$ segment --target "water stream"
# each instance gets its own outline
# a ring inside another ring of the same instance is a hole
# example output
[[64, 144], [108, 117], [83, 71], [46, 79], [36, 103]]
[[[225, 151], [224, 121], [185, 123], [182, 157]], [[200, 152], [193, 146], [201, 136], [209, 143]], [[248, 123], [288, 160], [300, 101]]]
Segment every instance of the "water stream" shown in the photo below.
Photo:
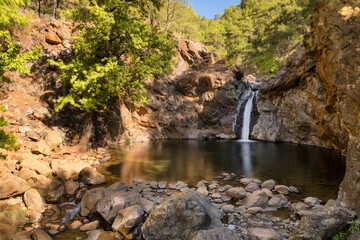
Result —
[[255, 94], [252, 90], [251, 93], [251, 95], [248, 100], [245, 106], [243, 117], [243, 124], [242, 129], [241, 140], [245, 141], [250, 139], [249, 138], [250, 130], [251, 116], [253, 104], [253, 99]]

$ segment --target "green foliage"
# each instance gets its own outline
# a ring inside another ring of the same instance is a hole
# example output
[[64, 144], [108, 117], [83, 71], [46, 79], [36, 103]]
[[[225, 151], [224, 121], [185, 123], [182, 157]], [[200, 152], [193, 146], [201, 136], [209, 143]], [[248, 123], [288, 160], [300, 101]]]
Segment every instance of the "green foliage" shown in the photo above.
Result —
[[161, 31], [156, 27], [152, 26], [146, 22], [147, 14], [151, 6], [154, 6], [154, 1], [141, 1], [141, 5], [136, 1], [114, 0], [106, 1], [99, 0], [95, 1], [83, 1], [77, 8], [67, 12], [67, 16], [79, 23], [77, 28], [80, 32], [80, 36], [75, 38], [76, 42], [73, 46], [74, 55], [69, 65], [61, 61], [51, 63], [59, 67], [63, 73], [62, 78], [63, 84], [68, 87], [68, 93], [55, 101], [57, 111], [61, 110], [65, 105], [70, 104], [89, 113], [106, 111], [111, 107], [113, 102], [120, 98], [123, 102], [135, 105], [145, 103], [147, 99], [143, 81], [151, 77], [162, 73], [171, 71], [171, 61], [174, 51], [175, 43], [170, 40], [170, 36]]
[[30, 0], [0, 0], [0, 30], [5, 28], [6, 27], [17, 25], [27, 25], [28, 23], [28, 18], [24, 15], [19, 14], [19, 8], [27, 6], [30, 2]]
[[354, 233], [359, 232], [360, 230], [359, 225], [360, 227], [360, 221], [358, 218], [357, 220], [353, 220], [348, 222], [348, 228], [346, 230], [339, 233], [335, 235], [332, 239], [333, 240], [340, 240], [344, 238], [346, 238], [350, 235]]
[[[1, 129], [0, 130], [0, 148], [5, 149], [9, 151], [13, 150], [17, 151], [19, 148], [19, 147], [16, 143], [17, 139], [15, 135], [13, 134], [8, 133]], [[3, 127], [8, 125], [8, 123], [4, 118], [3, 116], [0, 116], [0, 127]], [[0, 105], [0, 111], [4, 112], [6, 111], [5, 107], [1, 104]], [[5, 158], [5, 156], [0, 154], [0, 158]]]
[[202, 19], [201, 24], [202, 35], [201, 40], [208, 45], [209, 49], [214, 50], [218, 56], [227, 58], [229, 65], [237, 64], [254, 69], [259, 69], [260, 73], [265, 74], [271, 74], [277, 71], [280, 65], [285, 62], [290, 52], [302, 43], [304, 34], [309, 31], [310, 20], [313, 13], [314, 1], [308, 0], [270, 0], [266, 1], [260, 0], [242, 0], [240, 4], [232, 6], [226, 9], [224, 15], [218, 14], [216, 19]]
[[37, 59], [41, 57], [41, 46], [37, 46], [31, 51], [26, 52], [20, 55], [20, 48], [18, 44], [14, 42], [12, 42], [9, 31], [0, 31], [0, 42], [4, 42], [6, 44], [0, 44], [0, 81], [5, 80], [3, 76], [4, 73], [9, 70], [12, 71], [18, 71], [21, 73], [26, 74], [30, 71], [29, 67], [25, 66], [25, 63], [31, 60]]

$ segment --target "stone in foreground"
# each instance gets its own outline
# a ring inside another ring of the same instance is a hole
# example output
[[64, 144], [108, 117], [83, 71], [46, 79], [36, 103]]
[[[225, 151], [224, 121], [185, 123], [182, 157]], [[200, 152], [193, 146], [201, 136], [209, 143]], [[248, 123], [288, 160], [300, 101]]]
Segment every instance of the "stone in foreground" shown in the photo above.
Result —
[[147, 240], [168, 239], [190, 239], [196, 235], [198, 231], [211, 229], [222, 226], [220, 219], [223, 215], [221, 211], [214, 207], [206, 197], [200, 193], [193, 191], [190, 191], [170, 198], [163, 202], [152, 211], [142, 227], [143, 238]]
[[218, 227], [213, 229], [207, 230], [203, 230], [198, 232], [192, 240], [220, 240], [218, 239], [225, 240], [239, 240], [239, 238], [234, 232], [227, 228], [223, 227]]
[[0, 177], [0, 199], [7, 198], [23, 193], [29, 189], [30, 189], [30, 185], [24, 180], [9, 173], [7, 173]]
[[250, 239], [253, 240], [282, 240], [282, 238], [278, 232], [273, 229], [269, 228], [250, 228], [249, 231]]

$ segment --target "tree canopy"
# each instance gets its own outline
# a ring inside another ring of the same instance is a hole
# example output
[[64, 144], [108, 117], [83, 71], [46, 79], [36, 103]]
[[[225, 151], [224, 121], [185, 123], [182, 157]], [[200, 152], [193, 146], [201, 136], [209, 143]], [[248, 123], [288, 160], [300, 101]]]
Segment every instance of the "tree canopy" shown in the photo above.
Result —
[[62, 62], [52, 62], [63, 71], [62, 80], [68, 90], [67, 94], [56, 101], [56, 110], [61, 110], [65, 105], [69, 104], [88, 112], [99, 112], [108, 110], [112, 105], [112, 103], [120, 98], [123, 102], [133, 104], [146, 102], [146, 91], [143, 85], [143, 81], [158, 74], [171, 71], [171, 61], [174, 51], [175, 43], [170, 39], [170, 35], [161, 32], [157, 26], [152, 26], [146, 22], [150, 7], [155, 7], [159, 3], [155, 1], [98, 0], [94, 1], [84, 1], [76, 8], [68, 12], [68, 16], [79, 24], [77, 28], [80, 32], [73, 47], [74, 51], [73, 58], [69, 64]]

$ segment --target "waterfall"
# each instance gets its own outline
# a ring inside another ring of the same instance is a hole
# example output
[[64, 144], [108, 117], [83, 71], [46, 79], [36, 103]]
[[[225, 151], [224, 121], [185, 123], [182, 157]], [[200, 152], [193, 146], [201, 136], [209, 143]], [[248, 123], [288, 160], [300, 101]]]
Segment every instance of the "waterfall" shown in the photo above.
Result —
[[243, 124], [242, 129], [241, 140], [249, 140], [250, 128], [251, 116], [253, 104], [253, 99], [255, 94], [252, 90], [251, 93], [251, 95], [248, 100], [245, 106], [243, 118]]

